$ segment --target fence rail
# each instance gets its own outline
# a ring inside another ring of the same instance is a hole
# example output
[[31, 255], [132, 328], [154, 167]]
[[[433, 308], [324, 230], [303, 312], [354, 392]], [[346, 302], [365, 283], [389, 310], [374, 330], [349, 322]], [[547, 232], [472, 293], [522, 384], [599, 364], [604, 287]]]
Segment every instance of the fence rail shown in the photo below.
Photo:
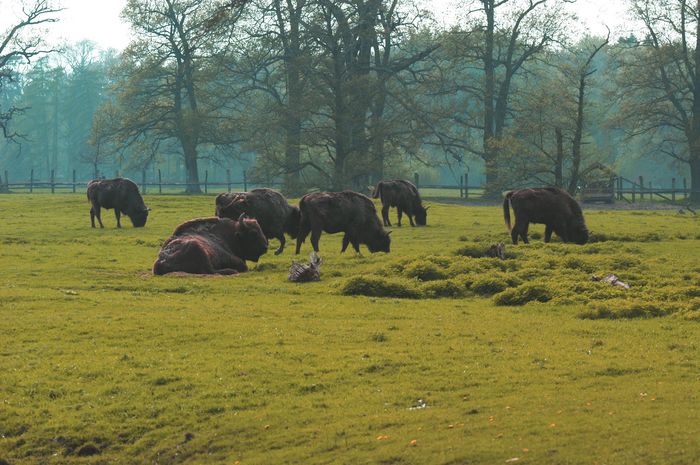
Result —
[[[675, 177], [671, 181], [671, 187], [653, 187], [651, 182], [645, 183], [643, 177], [639, 176], [638, 180], [633, 181], [623, 177], [616, 177], [605, 190], [611, 199], [628, 202], [661, 200], [670, 202], [687, 201], [694, 191], [688, 187], [687, 178], [682, 178], [682, 183], [677, 183]], [[239, 189], [246, 191], [250, 188], [265, 187], [282, 188], [281, 183], [265, 183], [249, 182], [244, 170], [242, 180], [235, 181], [231, 179], [230, 170], [227, 170], [227, 181], [209, 181], [208, 171], [205, 171], [204, 180], [198, 183], [190, 183], [178, 181], [164, 181], [159, 169], [156, 181], [147, 181], [144, 173], [140, 182], [136, 182], [144, 194], [151, 193], [167, 194], [198, 190], [207, 195], [210, 190], [217, 192]], [[48, 190], [52, 193], [69, 191], [73, 193], [83, 192], [90, 180], [77, 180], [75, 169], [71, 181], [56, 180], [52, 170], [50, 181], [36, 180], [32, 169], [28, 180], [16, 182], [9, 182], [8, 172], [4, 171], [4, 179], [0, 178], [0, 192], [44, 192]], [[467, 174], [460, 176], [459, 183], [454, 185], [434, 184], [422, 184], [416, 172], [413, 180], [426, 197], [457, 197], [467, 199], [481, 197], [484, 191], [483, 186], [469, 186]], [[582, 192], [585, 200], [586, 194], [585, 188]]]

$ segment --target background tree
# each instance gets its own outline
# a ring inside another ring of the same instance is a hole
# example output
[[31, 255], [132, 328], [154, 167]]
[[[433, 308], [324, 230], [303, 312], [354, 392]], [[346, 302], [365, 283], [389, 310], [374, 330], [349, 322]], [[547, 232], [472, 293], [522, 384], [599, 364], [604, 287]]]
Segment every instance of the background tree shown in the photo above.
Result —
[[[23, 16], [4, 32], [0, 34], [0, 94], [5, 86], [16, 78], [17, 66], [22, 63], [30, 63], [34, 57], [44, 55], [52, 50], [45, 46], [41, 34], [41, 26], [57, 21], [55, 14], [61, 10], [52, 6], [48, 0], [37, 0], [22, 9]], [[0, 129], [4, 138], [13, 138], [19, 135], [10, 129], [9, 123], [13, 116], [22, 109], [15, 106], [11, 106], [7, 108], [0, 107]]]
[[[242, 11], [242, 2], [223, 6], [218, 2], [203, 0], [129, 0], [122, 14], [137, 32], [137, 39], [126, 48], [119, 71], [120, 80], [115, 87], [118, 105], [122, 108], [123, 123], [116, 134], [122, 145], [131, 145], [138, 142], [159, 145], [174, 139], [179, 143], [186, 171], [187, 192], [200, 192], [198, 166], [200, 144], [216, 138], [215, 134], [219, 121], [217, 111], [222, 105], [216, 100], [222, 96], [207, 92], [207, 87], [218, 74], [213, 57], [223, 53], [230, 44], [231, 31]], [[229, 7], [235, 11], [228, 13]]]
[[621, 116], [626, 123], [630, 136], [643, 136], [661, 154], [689, 166], [691, 182], [691, 201], [700, 202], [700, 23], [699, 19], [700, 3], [696, 0], [632, 0], [632, 13], [645, 26], [647, 37], [635, 47], [627, 48], [621, 55], [621, 71], [617, 80], [621, 102]]

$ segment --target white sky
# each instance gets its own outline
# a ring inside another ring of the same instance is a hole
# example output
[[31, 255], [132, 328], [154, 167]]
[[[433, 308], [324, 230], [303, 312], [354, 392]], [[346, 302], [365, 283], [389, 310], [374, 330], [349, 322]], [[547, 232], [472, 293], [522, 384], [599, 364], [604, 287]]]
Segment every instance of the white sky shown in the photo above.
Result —
[[[120, 12], [127, 0], [59, 0], [55, 2], [66, 9], [59, 14], [60, 22], [49, 25], [47, 37], [52, 45], [63, 42], [74, 43], [86, 39], [96, 42], [98, 47], [122, 49], [128, 44], [130, 37], [129, 27], [121, 21]], [[579, 17], [588, 30], [595, 34], [605, 34], [606, 30], [603, 24], [607, 24], [613, 32], [613, 36], [622, 35], [626, 32], [623, 25], [627, 17], [626, 0], [579, 0], [571, 8]], [[454, 23], [461, 12], [458, 0], [423, 0], [425, 7], [431, 10], [445, 23]], [[12, 18], [19, 10], [22, 0], [0, 0], [0, 10], [2, 14], [0, 21], [0, 29], [4, 29]]]

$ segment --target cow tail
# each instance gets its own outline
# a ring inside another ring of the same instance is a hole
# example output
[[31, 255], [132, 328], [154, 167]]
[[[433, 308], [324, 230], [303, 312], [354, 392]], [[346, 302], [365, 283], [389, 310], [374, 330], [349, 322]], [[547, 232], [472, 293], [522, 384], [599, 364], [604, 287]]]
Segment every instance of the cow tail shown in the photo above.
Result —
[[379, 198], [381, 194], [381, 182], [375, 186], [372, 196], [372, 198]]
[[508, 192], [504, 200], [503, 205], [503, 209], [504, 221], [508, 231], [511, 231], [510, 208], [510, 201], [512, 194], [512, 192]]

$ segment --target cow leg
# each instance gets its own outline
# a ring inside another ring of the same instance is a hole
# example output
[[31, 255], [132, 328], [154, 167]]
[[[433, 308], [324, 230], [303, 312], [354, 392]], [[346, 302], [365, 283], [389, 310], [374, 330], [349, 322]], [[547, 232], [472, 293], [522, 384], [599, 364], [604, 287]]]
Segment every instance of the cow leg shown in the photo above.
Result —
[[[93, 207], [91, 209], [91, 220], [93, 216], [97, 218], [100, 225], [100, 228], [104, 228], [104, 226], [101, 220], [101, 207], [98, 205], [94, 205], [93, 203]], [[93, 222], [93, 228], [94, 226], [94, 220]]]
[[544, 236], [544, 241], [545, 243], [549, 243], [550, 242], [553, 230], [553, 229], [552, 225], [548, 224], [546, 224]]
[[411, 214], [407, 213], [408, 218], [409, 218], [410, 224], [412, 227], [416, 227], [415, 226], [413, 219], [413, 216]]
[[306, 238], [309, 233], [309, 229], [307, 225], [306, 226], [303, 222], [300, 224], [300, 228], [297, 237], [296, 248], [296, 252], [297, 256], [300, 252], [301, 244], [304, 242]]
[[391, 224], [389, 218], [389, 210], [390, 206], [388, 204], [382, 206], [382, 215], [384, 226], [391, 226]]
[[398, 220], [397, 224], [400, 228], [401, 227], [402, 213], [403, 215], [402, 209], [399, 207], [397, 207], [397, 212]]
[[529, 223], [530, 222], [521, 223], [523, 224], [523, 225], [520, 230], [520, 236], [525, 244], [528, 244], [529, 242], [527, 235], [528, 235]]
[[286, 243], [286, 239], [283, 233], [281, 235], [276, 238], [280, 241], [280, 245], [278, 248], [274, 253], [276, 255], [278, 255], [282, 253], [284, 249]]
[[357, 239], [353, 239], [351, 242], [353, 247], [356, 252], [356, 253], [360, 254], [360, 250], [359, 246], [360, 246], [359, 242]]
[[341, 253], [343, 253], [346, 251], [348, 244], [349, 246], [350, 240], [349, 235], [346, 233], [345, 233], [342, 240], [342, 244]]
[[91, 207], [90, 211], [91, 225], [92, 228], [95, 228], [95, 216], [94, 207]]
[[225, 268], [221, 269], [215, 270], [215, 274], [226, 275], [235, 275], [240, 273], [237, 270], [229, 268]]
[[121, 227], [120, 221], [121, 213], [119, 209], [115, 207], [115, 214], [117, 222], [117, 228], [121, 228]]
[[321, 228], [319, 227], [315, 227], [312, 225], [311, 237], [310, 240], [314, 251], [317, 253], [319, 252], [319, 247], [318, 243], [321, 235]]

